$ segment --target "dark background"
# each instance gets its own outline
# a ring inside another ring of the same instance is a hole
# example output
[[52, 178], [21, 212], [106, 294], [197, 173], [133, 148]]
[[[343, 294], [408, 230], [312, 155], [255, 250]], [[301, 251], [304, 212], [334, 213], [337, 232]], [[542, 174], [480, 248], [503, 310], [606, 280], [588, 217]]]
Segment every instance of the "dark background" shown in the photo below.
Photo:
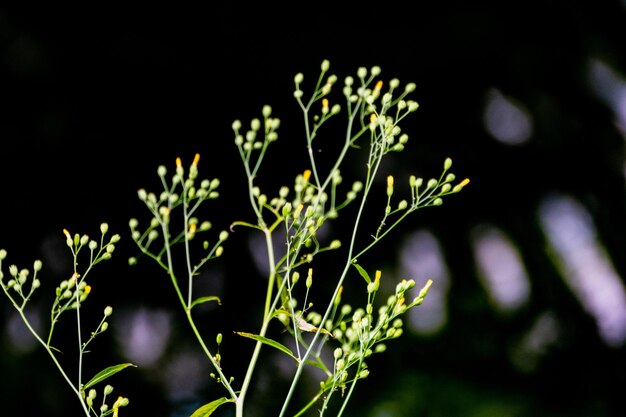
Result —
[[[371, 376], [357, 388], [348, 416], [462, 416], [469, 417], [556, 416], [626, 416], [621, 398], [626, 374], [623, 342], [606, 343], [593, 319], [560, 275], [536, 214], [543, 199], [555, 192], [573, 197], [589, 212], [598, 237], [620, 278], [626, 274], [624, 140], [618, 102], [607, 100], [600, 90], [620, 97], [624, 121], [626, 58], [626, 3], [617, 1], [447, 2], [380, 3], [371, 5], [301, 4], [294, 5], [214, 3], [208, 5], [27, 7], [0, 7], [0, 246], [9, 251], [9, 263], [27, 266], [36, 258], [44, 260], [43, 285], [33, 309], [46, 324], [46, 299], [70, 266], [61, 229], [98, 236], [98, 225], [105, 220], [123, 238], [112, 261], [97, 268], [92, 279], [94, 321], [104, 305], [112, 305], [122, 319], [134, 309], [170, 314], [171, 326], [166, 349], [157, 362], [126, 371], [111, 380], [117, 394], [131, 397], [124, 415], [187, 416], [196, 404], [224, 395], [210, 382], [172, 399], [168, 386], [184, 380], [175, 371], [209, 373], [207, 363], [182, 354], [196, 350], [165, 275], [145, 261], [131, 271], [124, 259], [136, 253], [127, 231], [128, 218], [145, 214], [135, 197], [138, 187], [157, 188], [156, 166], [173, 166], [176, 155], [189, 162], [196, 152], [201, 153], [201, 175], [220, 178], [222, 196], [208, 214], [218, 231], [236, 219], [250, 219], [243, 193], [245, 180], [230, 128], [233, 119], [257, 117], [263, 104], [270, 104], [283, 123], [268, 166], [275, 185], [286, 184], [302, 169], [303, 141], [300, 115], [292, 95], [294, 74], [302, 71], [309, 81], [317, 77], [320, 63], [326, 58], [341, 80], [361, 66], [381, 65], [383, 78], [417, 83], [413, 98], [422, 106], [403, 127], [411, 138], [406, 151], [394, 157], [388, 172], [400, 178], [413, 173], [427, 177], [439, 174], [444, 157], [452, 157], [457, 178], [470, 177], [471, 185], [436, 209], [427, 209], [414, 216], [367, 261], [370, 268], [394, 269], [404, 236], [426, 227], [441, 243], [450, 277], [445, 326], [431, 335], [407, 331], [403, 338], [390, 344], [388, 353], [371, 359]], [[78, 404], [42, 350], [12, 335], [12, 310], [5, 300], [1, 305], [0, 388], [2, 415], [80, 415]], [[223, 261], [209, 270], [222, 278], [213, 288], [223, 300], [222, 308], [205, 310], [208, 333], [232, 330], [254, 331], [262, 279], [250, 258], [247, 232], [231, 235]], [[475, 225], [489, 224], [509, 235], [522, 256], [533, 291], [524, 306], [504, 315], [494, 308], [478, 277], [471, 238]], [[484, 114], [494, 88], [525, 111], [533, 125], [529, 140], [513, 146], [496, 140], [484, 124]], [[510, 352], [547, 311], [559, 324], [551, 343], [533, 352], [533, 366], [524, 369], [512, 361]], [[251, 402], [250, 416], [272, 415], [286, 388], [270, 359], [261, 363], [260, 374], [279, 376], [271, 392], [262, 376]], [[112, 331], [98, 338], [88, 359], [94, 372], [110, 363], [130, 360]], [[249, 343], [228, 336], [223, 355], [249, 354]], [[610, 68], [618, 81], [601, 90], [597, 68]], [[58, 330], [71, 343], [74, 330], [68, 325]], [[230, 358], [234, 370], [242, 365]]]

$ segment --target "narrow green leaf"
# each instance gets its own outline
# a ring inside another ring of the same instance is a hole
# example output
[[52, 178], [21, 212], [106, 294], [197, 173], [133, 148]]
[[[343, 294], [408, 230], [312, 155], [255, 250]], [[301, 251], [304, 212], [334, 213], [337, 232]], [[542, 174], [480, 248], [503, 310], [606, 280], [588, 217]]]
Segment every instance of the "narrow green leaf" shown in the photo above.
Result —
[[211, 415], [217, 408], [223, 404], [229, 402], [233, 400], [225, 397], [221, 398], [213, 401], [202, 406], [195, 411], [190, 417], [207, 417]]
[[106, 368], [101, 371], [93, 377], [90, 381], [83, 385], [82, 389], [85, 390], [115, 374], [126, 368], [131, 366], [135, 367], [136, 365], [129, 363], [121, 363], [123, 364], [114, 365]]
[[273, 347], [285, 353], [293, 358], [297, 360], [292, 351], [288, 348], [282, 344], [274, 340], [259, 335], [243, 332], [234, 332], [238, 335], [252, 339], [268, 345]]
[[221, 304], [221, 301], [219, 297], [215, 296], [204, 296], [206, 297], [201, 297], [197, 299], [192, 302], [190, 308], [192, 308], [196, 305], [212, 301], [217, 301], [218, 304]]
[[367, 284], [370, 284], [371, 283], [371, 279], [365, 269], [360, 266], [359, 264], [355, 263], [353, 263], [354, 267], [357, 269], [360, 274], [365, 280]]

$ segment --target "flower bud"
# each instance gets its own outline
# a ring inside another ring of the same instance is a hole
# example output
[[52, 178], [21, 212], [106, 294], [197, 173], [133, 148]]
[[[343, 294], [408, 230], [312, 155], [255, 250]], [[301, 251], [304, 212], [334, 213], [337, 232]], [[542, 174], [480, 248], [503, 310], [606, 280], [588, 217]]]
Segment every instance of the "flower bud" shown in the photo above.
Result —
[[113, 387], [110, 385], [106, 385], [104, 391], [104, 395], [106, 396], [110, 395], [113, 391]]
[[35, 260], [33, 267], [33, 270], [36, 272], [40, 271], [42, 268], [42, 261], [40, 260]]
[[112, 308], [111, 306], [107, 306], [104, 311], [104, 316], [107, 317], [111, 316], [112, 312]]
[[394, 179], [393, 176], [388, 176], [387, 179], [387, 196], [390, 197], [392, 196], [393, 192]]
[[340, 348], [336, 348], [333, 353], [335, 359], [337, 359], [341, 358], [343, 354], [343, 350]]

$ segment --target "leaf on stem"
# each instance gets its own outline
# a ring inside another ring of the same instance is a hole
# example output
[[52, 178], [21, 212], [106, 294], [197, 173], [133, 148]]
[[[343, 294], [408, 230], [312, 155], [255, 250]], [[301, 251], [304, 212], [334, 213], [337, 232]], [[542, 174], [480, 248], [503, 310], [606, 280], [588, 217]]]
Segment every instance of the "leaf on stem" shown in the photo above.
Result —
[[282, 344], [274, 340], [259, 335], [243, 332], [234, 332], [241, 336], [249, 338], [265, 344], [269, 346], [273, 347], [285, 353], [293, 358], [298, 361], [291, 350]]
[[225, 397], [221, 397], [223, 398], [218, 399], [204, 405], [197, 409], [190, 417], [207, 417], [213, 414], [216, 409], [223, 404], [229, 402], [233, 402], [233, 400]]
[[215, 296], [204, 296], [206, 297], [201, 297], [193, 301], [190, 306], [190, 309], [199, 304], [212, 301], [217, 301], [217, 303], [221, 305], [221, 301], [219, 297]]
[[352, 263], [352, 264], [357, 270], [364, 279], [365, 280], [367, 284], [370, 284], [371, 283], [371, 279], [365, 269], [355, 262]]
[[131, 366], [135, 367], [136, 365], [129, 363], [121, 363], [123, 364], [114, 365], [106, 368], [101, 371], [93, 377], [90, 381], [83, 385], [82, 389], [84, 391], [98, 383], [117, 373], [126, 368]]

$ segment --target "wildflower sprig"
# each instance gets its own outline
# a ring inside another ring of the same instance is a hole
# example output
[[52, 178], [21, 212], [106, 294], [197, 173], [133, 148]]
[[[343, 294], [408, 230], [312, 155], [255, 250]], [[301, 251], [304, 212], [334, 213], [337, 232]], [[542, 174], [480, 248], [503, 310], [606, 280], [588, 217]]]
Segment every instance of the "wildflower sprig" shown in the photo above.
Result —
[[[394, 191], [394, 176], [387, 176], [387, 203], [383, 217], [377, 230], [373, 238], [373, 244], [391, 230], [407, 216], [417, 210], [422, 208], [434, 206], [439, 206], [443, 204], [443, 197], [458, 193], [471, 181], [467, 178], [453, 186], [456, 176], [449, 171], [452, 166], [452, 161], [449, 157], [445, 159], [442, 173], [438, 179], [432, 178], [428, 180], [424, 184], [424, 179], [412, 175], [409, 179], [411, 198], [410, 204], [406, 199], [400, 200], [394, 208], [391, 202]], [[400, 214], [390, 227], [385, 228], [388, 218], [396, 214]]]
[[[417, 87], [412, 83], [402, 86], [399, 80], [381, 81], [381, 67], [358, 68], [355, 76], [345, 77], [341, 95], [334, 94], [339, 78], [329, 72], [331, 64], [325, 59], [309, 96], [304, 95], [304, 74], [296, 74], [294, 97], [302, 111], [307, 164], [296, 175], [292, 184], [279, 186], [274, 195], [261, 188], [262, 168], [271, 145], [277, 141], [280, 120], [273, 115], [270, 105], [263, 106], [260, 118], [253, 118], [247, 125], [236, 119], [232, 124], [234, 140], [246, 176], [246, 191], [253, 219], [232, 221], [231, 228], [246, 227], [263, 234], [268, 268], [263, 308], [257, 333], [234, 332], [255, 342], [243, 379], [236, 388], [233, 379], [225, 376], [221, 367], [220, 334], [217, 352], [212, 352], [198, 331], [191, 314], [192, 307], [200, 302], [219, 300], [216, 296], [193, 296], [193, 277], [204, 263], [220, 255], [226, 235], [224, 231], [215, 245], [203, 244], [207, 254], [195, 266], [191, 260], [190, 243], [198, 232], [209, 230], [210, 222], [202, 222], [192, 215], [203, 201], [218, 197], [213, 182], [203, 182], [202, 193], [196, 192], [197, 156], [186, 175], [181, 160], [177, 159], [176, 172], [171, 181], [166, 179], [166, 168], [158, 168], [164, 189], [159, 195], [141, 190], [137, 194], [152, 214], [149, 224], [140, 232], [137, 219], [130, 220], [131, 233], [142, 253], [155, 260], [169, 275], [194, 334], [213, 366], [212, 377], [226, 389], [229, 395], [199, 407], [193, 415], [203, 415], [228, 402], [235, 403], [235, 417], [244, 417], [244, 406], [263, 346], [277, 349], [294, 359], [293, 377], [278, 416], [285, 417], [288, 409], [299, 409], [297, 417], [318, 404], [320, 416], [325, 413], [335, 392], [344, 392], [337, 416], [341, 416], [357, 382], [368, 375], [366, 358], [385, 349], [385, 342], [402, 334], [402, 313], [420, 304], [427, 291], [410, 303], [405, 302], [405, 295], [414, 285], [413, 281], [402, 281], [388, 303], [376, 310], [374, 302], [380, 283], [380, 273], [372, 281], [359, 264], [360, 259], [407, 216], [418, 208], [439, 205], [442, 197], [459, 191], [467, 184], [467, 180], [453, 186], [454, 175], [447, 173], [450, 163], [446, 161], [441, 179], [422, 188], [417, 179], [411, 181], [411, 201], [402, 200], [393, 208], [394, 178], [388, 174], [386, 207], [380, 225], [362, 250], [356, 247], [362, 241], [356, 238], [365, 232], [363, 218], [384, 158], [390, 153], [403, 151], [409, 139], [399, 124], [420, 106], [408, 97]], [[336, 276], [331, 278], [335, 288], [326, 300], [312, 300], [313, 265], [320, 254], [332, 250], [342, 250]], [[321, 369], [325, 376], [318, 393], [307, 404], [296, 406], [291, 404], [305, 367], [311, 365]], [[367, 305], [356, 309], [341, 304], [344, 284], [354, 267], [366, 278]], [[314, 144], [330, 123], [343, 123], [344, 128], [336, 155], [329, 158], [324, 152], [324, 164], [319, 163], [320, 154], [314, 151]], [[343, 168], [352, 152], [365, 152], [366, 160], [362, 176], [345, 185], [342, 175]], [[352, 204], [356, 206], [353, 218], [342, 219], [342, 225], [351, 228], [350, 236], [341, 240], [332, 236], [332, 223], [344, 213], [343, 209]], [[293, 349], [278, 341], [268, 338], [268, 330], [277, 318], [287, 330]], [[172, 250], [180, 242], [186, 261], [182, 268], [174, 265]], [[187, 293], [185, 296], [178, 276], [187, 276]], [[329, 349], [333, 354], [333, 363], [325, 362]], [[174, 217], [174, 210], [180, 208], [182, 217]], [[277, 240], [284, 246], [277, 252]], [[181, 232], [173, 233], [177, 224]]]
[[[210, 200], [216, 200], [219, 196], [218, 188], [220, 183], [218, 179], [198, 179], [200, 154], [196, 154], [192, 162], [186, 171], [180, 158], [176, 158], [175, 172], [168, 179], [168, 170], [164, 165], [158, 166], [157, 173], [163, 189], [158, 194], [141, 189], [137, 193], [138, 197], [145, 205], [152, 216], [147, 227], [140, 232], [140, 221], [134, 217], [128, 220], [132, 238], [142, 253], [155, 261], [168, 275], [189, 324], [199, 344], [218, 374], [216, 378], [229, 392], [232, 399], [237, 397], [232, 385], [232, 380], [223, 374], [221, 366], [221, 356], [212, 352], [204, 338], [199, 332], [192, 313], [193, 307], [208, 302], [220, 302], [219, 296], [194, 293], [194, 281], [202, 268], [208, 261], [220, 257], [224, 250], [224, 243], [230, 234], [223, 229], [212, 244], [207, 240], [202, 241], [202, 254], [199, 259], [195, 259], [196, 250], [192, 250], [191, 244], [198, 234], [212, 230], [212, 222], [199, 219], [199, 210], [203, 203]], [[180, 247], [185, 263], [180, 266], [174, 262], [175, 256], [173, 251]], [[128, 262], [134, 266], [139, 260], [135, 257], [131, 257]], [[245, 143], [255, 142], [251, 140]]]
[[[261, 154], [251, 170], [249, 156], [242, 147], [242, 139], [237, 129], [242, 125], [239, 121], [234, 124], [235, 138], [247, 175], [251, 206], [257, 218], [257, 223], [234, 222], [238, 225], [248, 225], [261, 231], [265, 234], [268, 263], [270, 267], [263, 320], [258, 334], [254, 337], [257, 342], [238, 403], [242, 402], [262, 344], [277, 346], [277, 341], [267, 341], [266, 334], [269, 322], [274, 317], [282, 318], [294, 340], [297, 366], [290, 389], [286, 396], [280, 416], [284, 416], [305, 365], [312, 362], [329, 374], [333, 368], [322, 363], [320, 354], [329, 338], [326, 333], [339, 314], [338, 306], [344, 282], [352, 265], [359, 267], [357, 261], [376, 244], [406, 216], [418, 208], [440, 204], [440, 199], [445, 195], [460, 191], [466, 182], [453, 188], [449, 183], [454, 179], [449, 175], [431, 186], [429, 194], [422, 194], [410, 204], [406, 201], [398, 203], [397, 209], [391, 208], [394, 185], [393, 177], [388, 175], [386, 211], [373, 241], [357, 253], [355, 245], [361, 228], [361, 219], [384, 156], [392, 152], [401, 152], [408, 141], [408, 135], [401, 130], [399, 123], [420, 106], [407, 96], [417, 87], [411, 82], [402, 88], [399, 80], [393, 79], [386, 85], [378, 78], [381, 73], [380, 67], [359, 68], [356, 77], [345, 77], [343, 93], [347, 108], [345, 134], [342, 145], [334, 161], [325, 156], [330, 169], [322, 173], [313, 144], [327, 122], [341, 114], [341, 106], [334, 102], [332, 91], [339, 78], [329, 72], [329, 62], [324, 60], [313, 92], [307, 101], [303, 92], [304, 75], [295, 75], [295, 97], [303, 113], [305, 139], [310, 167], [296, 177], [293, 196], [289, 200], [290, 188], [281, 187], [279, 197], [268, 200], [255, 183], [260, 173]], [[336, 287], [323, 313], [314, 313], [309, 310], [309, 320], [304, 320], [305, 313], [308, 309], [309, 285], [304, 289], [304, 304], [298, 309], [296, 290], [299, 275], [298, 268], [313, 263], [316, 255], [325, 250], [343, 247], [340, 241], [336, 239], [325, 245], [318, 239], [318, 231], [327, 221], [338, 218], [340, 209], [355, 201], [359, 202], [356, 217], [351, 221], [353, 231], [347, 246], [346, 262], [336, 281]], [[339, 186], [342, 182], [341, 169], [351, 150], [364, 148], [368, 154], [364, 178], [354, 182], [343, 201], [338, 200]], [[279, 224], [284, 224], [283, 233], [286, 250], [285, 256], [277, 258], [274, 249], [274, 235]], [[395, 331], [375, 339], [361, 340], [365, 353], [380, 341], [391, 336]], [[389, 216], [398, 215], [398, 219], [388, 227], [384, 227]], [[274, 214], [271, 219], [264, 217], [264, 208], [268, 208]], [[338, 386], [336, 377], [328, 376], [334, 385], [327, 385], [325, 389]], [[312, 338], [304, 338], [303, 333], [313, 333]], [[450, 168], [446, 160], [444, 173]], [[265, 107], [264, 116], [271, 114]]]
[[[108, 367], [98, 373], [87, 382], [83, 378], [83, 364], [88, 345], [99, 335], [108, 330], [108, 319], [112, 314], [113, 310], [111, 306], [107, 306], [99, 323], [85, 340], [81, 313], [82, 307], [92, 290], [86, 280], [95, 265], [103, 261], [111, 259], [115, 249], [115, 245], [120, 239], [120, 235], [115, 234], [105, 241], [109, 228], [107, 223], [101, 223], [100, 228], [101, 236], [98, 242], [87, 235], [71, 234], [67, 229], [62, 230], [71, 253], [73, 264], [73, 272], [70, 278], [64, 280], [56, 287], [54, 300], [50, 310], [50, 325], [46, 338], [35, 328], [26, 314], [26, 307], [35, 292], [42, 284], [37, 276], [44, 264], [39, 260], [34, 261], [30, 285], [27, 284], [31, 273], [27, 268], [20, 269], [14, 265], [9, 265], [9, 273], [12, 278], [5, 282], [2, 264], [8, 255], [5, 249], [0, 250], [0, 285], [28, 329], [37, 341], [46, 351], [64, 379], [79, 400], [85, 416], [96, 416], [103, 417], [112, 413], [104, 401], [108, 392], [112, 391], [112, 386], [108, 385], [104, 389], [105, 394], [102, 405], [98, 408], [94, 408], [94, 401], [98, 392], [92, 387], [126, 368], [134, 365], [130, 363], [124, 363]], [[76, 318], [78, 350], [76, 362], [78, 370], [76, 379], [71, 378], [59, 358], [60, 349], [52, 345], [54, 330], [62, 315], [69, 311], [73, 311]], [[78, 265], [87, 260], [85, 269], [79, 271]], [[87, 247], [89, 254], [86, 258], [81, 253]], [[118, 407], [129, 404], [127, 397]]]

